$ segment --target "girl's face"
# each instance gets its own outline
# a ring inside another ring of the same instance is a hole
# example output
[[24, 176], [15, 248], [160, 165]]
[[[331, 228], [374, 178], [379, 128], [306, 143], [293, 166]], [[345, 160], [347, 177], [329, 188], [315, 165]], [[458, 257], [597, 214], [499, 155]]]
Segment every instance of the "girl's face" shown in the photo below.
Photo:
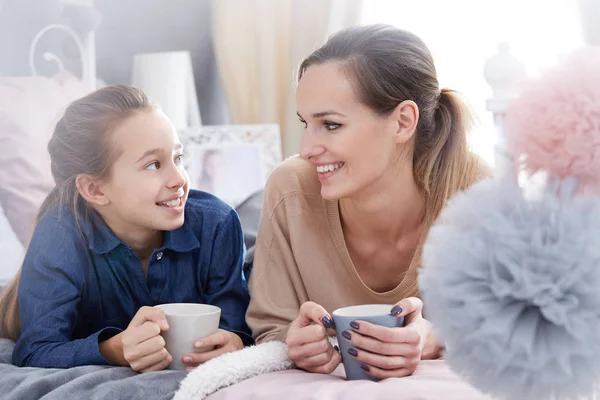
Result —
[[321, 195], [326, 199], [333, 200], [351, 197], [368, 192], [377, 192], [386, 186], [398, 173], [398, 168], [404, 168], [400, 163], [411, 158], [401, 157], [403, 145], [412, 135], [414, 128], [406, 128], [403, 106], [386, 116], [381, 116], [360, 102], [349, 79], [336, 62], [328, 62], [323, 64], [310, 66], [304, 73], [298, 84], [297, 93], [297, 104], [299, 117], [306, 127], [300, 150], [301, 157], [313, 163], [321, 184]]
[[118, 125], [111, 135], [111, 142], [118, 156], [112, 165], [110, 176], [101, 183], [102, 189], [108, 202], [101, 213], [107, 222], [119, 225], [117, 231], [138, 232], [175, 230], [184, 224], [184, 208], [189, 190], [189, 177], [182, 164], [183, 149], [173, 125], [169, 119], [158, 109], [145, 112], [138, 112]]

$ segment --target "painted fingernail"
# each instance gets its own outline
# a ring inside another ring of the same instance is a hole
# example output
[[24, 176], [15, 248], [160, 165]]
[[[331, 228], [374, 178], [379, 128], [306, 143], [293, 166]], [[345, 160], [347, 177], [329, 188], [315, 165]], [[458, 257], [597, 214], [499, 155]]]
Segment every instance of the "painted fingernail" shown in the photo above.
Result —
[[359, 356], [358, 355], [358, 353], [354, 348], [350, 348], [348, 351], [349, 354], [355, 357]]
[[186, 357], [183, 357], [183, 362], [186, 363], [190, 363], [192, 362], [192, 358], [188, 356], [184, 356]]
[[358, 329], [357, 330], [360, 328], [359, 324], [355, 321], [351, 321], [353, 322], [350, 322], [350, 326], [354, 329]]
[[399, 305], [395, 305], [391, 310], [391, 315], [397, 316], [398, 315], [403, 311], [403, 308]]
[[332, 348], [338, 352], [340, 352], [340, 350], [338, 346], [336, 345]]
[[334, 328], [334, 326], [333, 321], [327, 316], [323, 316], [325, 317], [322, 317], [321, 321], [325, 327], [330, 328]]
[[343, 337], [348, 340], [351, 340], [351, 334], [347, 331], [343, 331], [342, 334]]
[[194, 343], [194, 345], [197, 349], [198, 348], [202, 347], [203, 343], [202, 341], [198, 341]]
[[368, 372], [369, 370], [370, 372], [370, 369], [368, 365], [364, 364], [361, 365], [361, 369], [363, 369], [363, 370]]

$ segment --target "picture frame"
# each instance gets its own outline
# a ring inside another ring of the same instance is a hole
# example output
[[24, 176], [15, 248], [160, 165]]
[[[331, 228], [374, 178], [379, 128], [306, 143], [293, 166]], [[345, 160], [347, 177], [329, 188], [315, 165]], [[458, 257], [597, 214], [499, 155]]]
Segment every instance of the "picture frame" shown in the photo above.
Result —
[[179, 131], [179, 136], [184, 148], [184, 165], [190, 177], [190, 188], [201, 190], [214, 194], [234, 207], [259, 190], [263, 189], [270, 172], [282, 161], [280, 130], [278, 124], [256, 124], [254, 125], [218, 125], [194, 127], [185, 129]]

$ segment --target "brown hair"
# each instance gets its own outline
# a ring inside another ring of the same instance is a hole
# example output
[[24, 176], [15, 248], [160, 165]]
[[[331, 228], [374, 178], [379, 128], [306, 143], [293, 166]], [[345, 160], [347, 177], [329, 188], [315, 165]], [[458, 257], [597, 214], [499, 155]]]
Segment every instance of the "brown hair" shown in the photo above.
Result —
[[[77, 206], [85, 204], [76, 187], [76, 176], [84, 174], [101, 178], [109, 174], [111, 164], [118, 155], [110, 145], [110, 133], [118, 124], [136, 112], [151, 109], [152, 105], [146, 95], [139, 89], [124, 85], [113, 85], [98, 90], [74, 102], [67, 107], [64, 114], [57, 124], [48, 145], [51, 162], [51, 169], [56, 185], [43, 202], [36, 217], [36, 222], [49, 210], [57, 206], [73, 208], [77, 219]], [[0, 337], [8, 338], [16, 341], [20, 335], [21, 328], [17, 294], [21, 269], [14, 279], [0, 296]]]
[[350, 79], [361, 102], [379, 114], [388, 115], [404, 100], [413, 100], [419, 108], [419, 119], [414, 139], [413, 164], [415, 181], [427, 198], [427, 223], [431, 224], [439, 214], [449, 198], [455, 193], [466, 188], [476, 181], [478, 173], [478, 160], [468, 149], [467, 132], [472, 122], [472, 115], [457, 93], [447, 89], [440, 90], [433, 58], [424, 42], [414, 34], [391, 26], [378, 24], [344, 29], [331, 36], [326, 43], [303, 61], [299, 68], [298, 81], [310, 66], [332, 61], [340, 63]]

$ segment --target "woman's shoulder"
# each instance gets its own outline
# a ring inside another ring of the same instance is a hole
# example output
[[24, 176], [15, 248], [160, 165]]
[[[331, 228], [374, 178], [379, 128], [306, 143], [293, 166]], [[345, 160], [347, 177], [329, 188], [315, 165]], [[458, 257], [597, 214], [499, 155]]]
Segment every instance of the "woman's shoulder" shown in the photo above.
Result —
[[281, 198], [291, 194], [309, 195], [310, 196], [316, 195], [320, 196], [321, 189], [321, 185], [318, 179], [316, 168], [313, 164], [303, 159], [297, 155], [288, 158], [278, 165], [270, 174], [265, 187], [265, 198]]
[[468, 153], [470, 164], [472, 168], [474, 177], [473, 182], [470, 182], [471, 185], [485, 179], [493, 177], [494, 173], [494, 169], [484, 158], [477, 154], [472, 151]]
[[478, 181], [484, 179], [492, 177], [494, 174], [494, 170], [492, 166], [485, 160], [481, 157], [476, 155], [472, 156], [476, 159], [477, 167], [477, 179]]

